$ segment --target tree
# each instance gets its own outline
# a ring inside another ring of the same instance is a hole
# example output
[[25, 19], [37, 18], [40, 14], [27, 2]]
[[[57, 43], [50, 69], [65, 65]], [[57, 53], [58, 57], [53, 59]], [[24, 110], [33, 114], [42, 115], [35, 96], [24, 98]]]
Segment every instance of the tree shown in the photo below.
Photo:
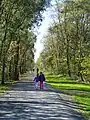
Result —
[[[72, 78], [75, 79], [79, 79], [82, 81], [87, 81], [88, 77], [85, 77], [90, 75], [89, 70], [90, 68], [86, 66], [89, 65], [89, 56], [90, 50], [89, 48], [90, 44], [89, 39], [90, 35], [89, 34], [90, 28], [89, 23], [90, 25], [90, 13], [89, 15], [90, 9], [90, 3], [88, 0], [74, 1], [76, 0], [70, 1], [65, 0], [62, 4], [58, 2], [57, 1], [56, 7], [57, 5], [57, 17], [56, 21], [54, 20], [53, 24], [49, 29], [48, 35], [47, 36], [45, 40], [45, 46], [43, 51], [40, 57], [43, 59], [42, 64], [45, 65], [45, 66], [47, 70], [51, 65], [52, 64], [53, 71], [60, 74], [60, 73], [67, 74]], [[86, 64], [88, 65], [85, 66], [85, 63]], [[84, 72], [87, 71], [89, 72]], [[50, 72], [50, 69], [49, 70]]]
[[[40, 25], [38, 24], [42, 21], [42, 17], [41, 13], [45, 8], [46, 4], [45, 0], [38, 0], [33, 1], [29, 0], [18, 0], [20, 1], [14, 0], [4, 0], [0, 1], [0, 37], [0, 63], [2, 70], [2, 79], [1, 83], [4, 84], [5, 76], [5, 71], [8, 71], [9, 73], [9, 77], [15, 80], [18, 80], [19, 78], [19, 73], [20, 69], [22, 66], [21, 61], [23, 60], [19, 57], [22, 56], [24, 57], [25, 67], [25, 72], [26, 70], [27, 64], [30, 59], [32, 65], [33, 62], [34, 56], [33, 50], [32, 50], [34, 47], [35, 37], [33, 39], [29, 37], [33, 37], [34, 36], [32, 32], [31, 34], [30, 31], [33, 25], [35, 24]], [[25, 52], [24, 55], [20, 55], [20, 47], [21, 43], [23, 45], [24, 51]], [[26, 44], [25, 46], [24, 44], [22, 43], [26, 41]], [[9, 56], [9, 52], [11, 53]], [[29, 45], [26, 45], [28, 44], [29, 42]], [[11, 75], [12, 74], [14, 75]]]

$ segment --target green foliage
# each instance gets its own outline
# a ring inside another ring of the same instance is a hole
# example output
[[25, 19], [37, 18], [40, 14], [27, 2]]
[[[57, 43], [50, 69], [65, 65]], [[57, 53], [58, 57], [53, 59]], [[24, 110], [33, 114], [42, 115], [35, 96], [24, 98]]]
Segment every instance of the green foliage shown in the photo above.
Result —
[[32, 27], [35, 25], [37, 25], [39, 26], [42, 20], [42, 13], [45, 9], [49, 4], [48, 0], [46, 5], [46, 0], [34, 0], [36, 1], [30, 0], [18, 0], [20, 1], [14, 0], [1, 0], [0, 3], [0, 69], [1, 67], [0, 72], [2, 77], [1, 78], [1, 83], [4, 84], [4, 80], [6, 79], [10, 80], [11, 79], [18, 80], [19, 78], [19, 74], [26, 72], [28, 70], [32, 69], [34, 65], [34, 44], [36, 40], [36, 37], [32, 31]]
[[89, 27], [90, 21], [90, 13], [89, 15], [90, 9], [90, 1], [86, 0], [79, 0], [81, 1], [75, 0], [69, 1], [65, 0], [65, 1], [61, 3], [57, 2], [56, 7], [58, 9], [57, 12], [57, 19], [49, 29], [47, 36], [46, 35], [44, 45], [44, 49], [42, 52], [40, 57], [41, 61], [40, 61], [42, 66], [44, 66], [43, 68], [47, 71], [58, 74], [62, 74], [66, 75], [67, 73], [72, 79], [81, 80], [79, 81], [89, 82], [90, 80], [90, 67], [89, 63], [90, 59], [90, 31], [90, 25]]

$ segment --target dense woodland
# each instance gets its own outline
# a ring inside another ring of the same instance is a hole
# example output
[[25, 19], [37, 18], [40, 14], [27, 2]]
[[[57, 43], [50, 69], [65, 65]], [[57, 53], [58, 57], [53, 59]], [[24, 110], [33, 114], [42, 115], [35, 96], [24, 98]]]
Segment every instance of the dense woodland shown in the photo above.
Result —
[[51, 73], [67, 75], [71, 77], [71, 78], [75, 80], [79, 80], [85, 82], [90, 82], [90, 1], [88, 0], [65, 0], [61, 3], [57, 1], [56, 4], [56, 10], [57, 14], [55, 20], [53, 21], [53, 25], [49, 28], [47, 37], [46, 35], [45, 37], [44, 44], [44, 48], [37, 62], [37, 66], [39, 66], [41, 70], [43, 70], [47, 72], [51, 72]]
[[[44, 70], [44, 71], [59, 74], [69, 75], [72, 79], [80, 80], [82, 81], [89, 82], [90, 80], [90, 1], [88, 0], [65, 0], [61, 3], [56, 0], [56, 12], [57, 14], [55, 20], [53, 18], [53, 23], [49, 29], [48, 32], [47, 36], [45, 36], [44, 44], [44, 48], [37, 62], [37, 66]], [[0, 0], [0, 76], [1, 84], [4, 84], [5, 81], [12, 80], [19, 80], [19, 75], [22, 74], [27, 71], [33, 69], [34, 65], [34, 44], [36, 41], [36, 37], [32, 30], [34, 26], [35, 25], [39, 26], [42, 20], [42, 13], [48, 5], [47, 3], [51, 0]]]
[[19, 74], [22, 74], [28, 70], [32, 69], [34, 65], [34, 44], [36, 40], [36, 36], [35, 35], [32, 31], [33, 26], [35, 25], [39, 26], [41, 21], [42, 21], [42, 14], [43, 10], [45, 10], [47, 5], [48, 5], [45, 0], [0, 0], [0, 76], [1, 84], [4, 84], [5, 81], [16, 80], [20, 79], [19, 78]]

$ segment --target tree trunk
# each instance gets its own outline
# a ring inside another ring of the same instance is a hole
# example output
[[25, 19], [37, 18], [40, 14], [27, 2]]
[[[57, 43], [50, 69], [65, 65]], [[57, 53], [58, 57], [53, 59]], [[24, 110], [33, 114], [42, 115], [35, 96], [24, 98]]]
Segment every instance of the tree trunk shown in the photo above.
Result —
[[0, 10], [1, 12], [1, 8], [2, 0], [0, 0]]
[[5, 31], [3, 39], [1, 45], [0, 56], [0, 60], [1, 60], [3, 48], [5, 40], [6, 40], [7, 30], [5, 28]]
[[19, 68], [20, 70], [20, 74], [22, 74], [22, 68], [20, 64]]
[[20, 40], [19, 42], [18, 40], [16, 50], [16, 54], [14, 58], [15, 69], [14, 74], [14, 80], [19, 80], [19, 72], [18, 67], [19, 55], [19, 44]]
[[70, 60], [69, 47], [69, 37], [68, 39], [69, 35], [67, 29], [67, 8], [64, 9], [66, 9], [65, 12], [64, 20], [65, 26], [64, 28], [65, 32], [66, 45], [66, 50], [67, 62], [68, 75], [71, 77], [71, 73], [70, 64]]
[[70, 66], [70, 61], [69, 50], [68, 46], [69, 47], [67, 44], [67, 63], [68, 73], [69, 77], [71, 77], [71, 73]]
[[5, 76], [5, 56], [3, 57], [2, 66], [2, 77], [1, 84], [3, 85], [4, 84]]
[[83, 74], [81, 72], [81, 63], [79, 63], [78, 68], [78, 75], [81, 79], [81, 81], [84, 81], [83, 76]]
[[11, 80], [12, 77], [11, 72], [12, 71], [11, 68], [12, 60], [10, 60], [9, 67], [9, 79]]

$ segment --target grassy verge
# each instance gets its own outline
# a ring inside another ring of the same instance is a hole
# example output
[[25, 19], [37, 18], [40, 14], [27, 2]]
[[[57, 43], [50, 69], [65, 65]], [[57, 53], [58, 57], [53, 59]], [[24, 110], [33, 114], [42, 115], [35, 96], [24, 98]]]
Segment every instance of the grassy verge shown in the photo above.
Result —
[[10, 86], [11, 86], [17, 82], [15, 81], [10, 81], [12, 82], [8, 82], [3, 85], [0, 84], [0, 95], [4, 93], [4, 92], [10, 88]]
[[46, 74], [46, 76], [47, 82], [55, 88], [61, 89], [59, 90], [63, 92], [63, 93], [71, 95], [74, 100], [81, 106], [83, 107], [83, 110], [79, 110], [87, 117], [85, 118], [90, 119], [90, 84], [80, 83], [73, 81], [68, 77], [59, 75], [54, 75]]
[[0, 85], [0, 94], [4, 93], [8, 88], [8, 85]]

